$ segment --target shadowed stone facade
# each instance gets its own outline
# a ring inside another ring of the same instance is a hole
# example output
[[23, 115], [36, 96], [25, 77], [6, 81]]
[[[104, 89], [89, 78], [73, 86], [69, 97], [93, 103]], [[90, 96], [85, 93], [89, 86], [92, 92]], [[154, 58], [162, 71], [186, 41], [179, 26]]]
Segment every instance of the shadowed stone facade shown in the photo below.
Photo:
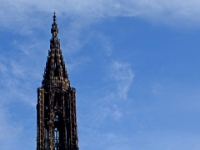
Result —
[[47, 59], [46, 66], [43, 77], [42, 85], [37, 91], [38, 95], [37, 110], [37, 150], [78, 150], [77, 122], [76, 115], [76, 89], [71, 87], [67, 72], [65, 65], [64, 59], [60, 47], [60, 41], [58, 38], [58, 27], [56, 21], [56, 16], [54, 12], [52, 28], [51, 29], [52, 37], [50, 41], [50, 50], [48, 51], [48, 55]]

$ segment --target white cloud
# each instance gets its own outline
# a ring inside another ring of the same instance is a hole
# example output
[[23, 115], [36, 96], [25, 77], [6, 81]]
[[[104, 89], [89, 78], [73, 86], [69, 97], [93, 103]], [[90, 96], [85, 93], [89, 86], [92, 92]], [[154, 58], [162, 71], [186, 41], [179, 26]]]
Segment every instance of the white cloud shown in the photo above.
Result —
[[93, 113], [87, 113], [86, 117], [90, 119], [85, 122], [90, 122], [92, 129], [95, 125], [97, 128], [101, 128], [102, 125], [106, 124], [107, 119], [108, 120], [116, 122], [120, 121], [124, 116], [126, 112], [120, 104], [123, 101], [120, 101], [128, 98], [127, 93], [128, 95], [128, 93], [134, 77], [134, 74], [129, 64], [116, 61], [115, 61], [111, 63], [107, 69], [110, 69], [109, 76], [106, 81], [109, 81], [105, 84], [107, 84], [111, 83], [112, 87], [109, 87], [109, 89], [105, 88], [107, 89], [105, 95], [101, 98], [96, 97], [94, 101], [89, 100], [89, 106], [85, 106], [92, 109], [90, 111]]
[[[52, 13], [55, 9], [59, 15], [63, 15], [67, 16], [72, 19], [77, 18], [85, 18], [86, 22], [94, 21], [100, 18], [111, 17], [119, 17], [123, 16], [136, 17], [140, 17], [145, 18], [148, 20], [159, 22], [164, 22], [168, 24], [184, 23], [187, 24], [199, 23], [200, 20], [198, 16], [200, 15], [200, 9], [199, 11], [200, 2], [195, 0], [189, 0], [191, 1], [183, 0], [176, 0], [172, 1], [164, 0], [139, 0], [112, 0], [108, 1], [104, 0], [95, 0], [97, 1], [89, 0], [84, 1], [76, 0], [59, 0], [61, 1], [45, 0], [41, 1], [37, 0], [32, 0], [28, 1], [24, 0], [16, 0], [14, 1], [9, 0], [1, 2], [0, 10], [0, 14], [1, 18], [0, 24], [6, 27], [11, 27], [15, 28], [19, 30], [26, 30], [31, 27], [40, 27], [44, 23], [46, 19], [45, 15], [48, 13]], [[19, 25], [22, 25], [22, 28], [19, 28]]]
[[[38, 78], [38, 70], [40, 69], [36, 68], [40, 65], [36, 65], [37, 56], [31, 55], [32, 56], [22, 53], [14, 44], [12, 48], [15, 49], [14, 54], [15, 55], [6, 55], [4, 52], [0, 58], [0, 73], [1, 79], [0, 83], [1, 89], [1, 95], [5, 100], [6, 98], [6, 102], [11, 104], [14, 101], [19, 101], [24, 102], [35, 107], [35, 101], [36, 103], [35, 96], [35, 91], [31, 90], [35, 86], [35, 80], [36, 82], [39, 78], [41, 81], [42, 75]], [[29, 52], [31, 53], [30, 49], [29, 47]], [[35, 89], [37, 88], [36, 86]]]
[[116, 81], [118, 90], [117, 91], [117, 95], [121, 98], [127, 99], [125, 98], [127, 98], [127, 94], [129, 90], [129, 89], [134, 77], [134, 74], [129, 64], [123, 63], [117, 62], [119, 61], [114, 61], [111, 66], [111, 77], [113, 77]]

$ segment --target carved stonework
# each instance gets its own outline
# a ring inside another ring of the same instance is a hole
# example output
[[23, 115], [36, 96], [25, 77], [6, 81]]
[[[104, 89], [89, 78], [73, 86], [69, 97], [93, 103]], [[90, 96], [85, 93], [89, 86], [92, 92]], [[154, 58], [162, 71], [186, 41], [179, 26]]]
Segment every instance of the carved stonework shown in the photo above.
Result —
[[70, 86], [70, 81], [68, 80], [68, 76], [67, 72], [60, 47], [60, 41], [57, 36], [58, 32], [58, 28], [57, 26], [55, 12], [54, 14], [53, 19], [52, 30], [51, 28], [52, 37], [50, 41], [50, 48], [47, 59], [46, 66], [43, 77], [42, 87], [38, 88], [37, 119], [37, 150], [78, 150], [77, 122], [76, 115], [76, 90]]

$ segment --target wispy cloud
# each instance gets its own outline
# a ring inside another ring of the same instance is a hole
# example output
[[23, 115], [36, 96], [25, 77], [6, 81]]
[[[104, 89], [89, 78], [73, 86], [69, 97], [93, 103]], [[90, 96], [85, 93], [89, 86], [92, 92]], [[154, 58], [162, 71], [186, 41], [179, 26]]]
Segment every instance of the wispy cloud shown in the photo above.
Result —
[[[2, 55], [0, 58], [0, 70], [1, 82], [0, 86], [1, 86], [1, 96], [7, 99], [6, 103], [7, 102], [19, 101], [23, 101], [35, 107], [36, 102], [33, 95], [35, 95], [32, 90], [28, 90], [33, 87], [37, 88], [35, 82], [36, 81], [40, 79], [41, 79], [42, 75], [38, 77], [40, 73], [39, 72], [37, 61], [36, 61], [38, 57], [35, 55], [30, 55], [22, 51], [21, 52], [19, 47], [14, 45], [12, 45], [12, 49], [14, 49], [15, 54], [8, 54], [2, 53]], [[30, 53], [31, 53], [31, 49], [29, 47], [29, 52]], [[20, 43], [21, 47], [24, 43]]]
[[[95, 117], [99, 122], [100, 119], [103, 123], [107, 117], [108, 118], [109, 118], [116, 121], [117, 120], [123, 115], [123, 113], [118, 105], [118, 102], [120, 102], [123, 100], [127, 99], [128, 96], [127, 96], [130, 87], [134, 78], [134, 74], [132, 69], [130, 65], [128, 63], [124, 63], [116, 61], [112, 62], [108, 68], [109, 68], [109, 72], [108, 83], [106, 84], [111, 84], [113, 88], [112, 89], [111, 87], [112, 91], [107, 91], [103, 97], [97, 101], [96, 102], [96, 108], [99, 108], [99, 111], [94, 115]], [[99, 116], [100, 118], [96, 117]]]
[[[85, 118], [83, 120], [79, 120], [79, 124], [80, 122], [82, 125], [82, 129], [81, 127], [82, 132], [89, 132], [86, 134], [90, 134], [91, 137], [94, 132], [96, 132], [102, 129], [106, 126], [108, 126], [114, 123], [119, 123], [125, 116], [127, 112], [124, 108], [126, 104], [125, 104], [124, 100], [128, 99], [128, 93], [131, 86], [134, 78], [134, 74], [130, 64], [122, 62], [116, 61], [112, 61], [105, 70], [106, 71], [108, 72], [107, 76], [105, 80], [105, 85], [104, 94], [101, 96], [95, 94], [95, 97], [90, 97], [90, 99], [88, 100], [84, 100], [84, 103], [86, 103], [87, 110], [82, 111], [86, 113], [83, 113], [81, 118]], [[122, 108], [121, 105], [123, 102], [124, 106]], [[101, 132], [105, 134], [109, 132]], [[90, 124], [87, 123], [90, 122]]]
[[[70, 18], [85, 18], [82, 20], [87, 20], [86, 22], [98, 20], [99, 18], [114, 17], [126, 16], [133, 17], [141, 17], [151, 21], [158, 22], [163, 22], [167, 24], [177, 24], [182, 25], [179, 23], [187, 22], [187, 24], [195, 24], [200, 22], [199, 16], [200, 12], [199, 10], [200, 2], [193, 0], [188, 1], [184, 0], [174, 0], [173, 2], [166, 0], [161, 1], [157, 0], [148, 1], [144, 0], [136, 1], [138, 0], [127, 0], [123, 1], [119, 0], [110, 0], [112, 1], [100, 0], [94, 1], [90, 0], [82, 1], [78, 0], [72, 1], [68, 0], [52, 1], [43, 0], [43, 1], [34, 0], [27, 1], [23, 0], [19, 0], [13, 1], [10, 0], [1, 2], [0, 10], [0, 14], [2, 17], [0, 24], [6, 27], [11, 27], [15, 28], [21, 26], [20, 30], [26, 30], [31, 27], [39, 27], [43, 24], [41, 20], [45, 21], [45, 15], [50, 12], [52, 13], [55, 10], [57, 10], [59, 16], [64, 14]], [[15, 24], [15, 26], [12, 25]]]
[[[0, 9], [0, 14], [1, 18], [0, 22], [1, 30], [8, 29], [12, 32], [22, 35], [13, 42], [11, 47], [13, 54], [8, 56], [2, 52], [0, 59], [0, 75], [1, 79], [0, 83], [1, 89], [0, 108], [0, 119], [5, 121], [0, 126], [0, 143], [6, 143], [9, 147], [10, 142], [22, 137], [19, 135], [23, 129], [24, 125], [14, 128], [16, 124], [7, 118], [7, 115], [13, 113], [5, 108], [4, 99], [6, 99], [6, 104], [18, 100], [24, 104], [35, 108], [36, 98], [36, 88], [40, 85], [45, 64], [49, 42], [50, 28], [52, 13], [55, 9], [58, 16], [58, 23], [64, 27], [59, 35], [61, 42], [61, 48], [67, 57], [74, 56], [66, 60], [71, 60], [66, 62], [68, 69], [73, 71], [84, 67], [84, 63], [90, 61], [90, 57], [86, 54], [82, 57], [78, 56], [74, 57], [84, 46], [84, 44], [91, 40], [93, 37], [82, 38], [82, 30], [97, 22], [104, 19], [116, 17], [136, 17], [158, 23], [175, 24], [184, 25], [183, 23], [195, 25], [199, 22], [200, 8], [199, 10], [200, 2], [193, 0], [189, 1], [183, 0], [175, 0], [172, 2], [165, 0], [162, 1], [156, 0], [149, 1], [145, 0], [135, 1], [137, 0], [95, 0], [97, 1], [87, 0], [83, 1], [77, 0], [44, 1], [32, 0], [18, 0], [14, 1], [8, 0], [1, 2]], [[162, 144], [171, 149], [180, 149], [174, 141], [182, 138], [172, 133], [166, 137], [160, 136], [162, 140], [154, 139], [159, 135], [151, 133], [138, 134], [131, 137], [128, 134], [112, 133], [111, 129], [117, 125], [131, 129], [134, 125], [133, 116], [136, 116], [137, 124], [143, 125], [143, 121], [139, 120], [142, 116], [146, 124], [146, 113], [152, 110], [152, 115], [156, 110], [159, 114], [161, 109], [168, 113], [170, 106], [174, 111], [178, 106], [185, 110], [193, 109], [198, 110], [198, 105], [199, 91], [191, 92], [186, 92], [187, 89], [177, 91], [180, 87], [165, 89], [164, 85], [160, 83], [153, 84], [151, 91], [153, 95], [158, 97], [159, 101], [156, 106], [149, 108], [148, 104], [144, 104], [149, 111], [147, 111], [141, 107], [135, 108], [132, 114], [133, 109], [126, 106], [134, 79], [134, 72], [130, 63], [123, 61], [109, 61], [108, 67], [103, 66], [107, 75], [103, 85], [96, 87], [90, 83], [86, 83], [93, 91], [102, 88], [101, 95], [97, 92], [92, 95], [90, 90], [86, 90], [84, 94], [88, 96], [79, 98], [79, 105], [84, 105], [84, 111], [78, 110], [80, 128], [79, 132], [84, 133], [81, 142], [90, 143], [92, 140], [94, 144], [98, 143], [100, 147], [107, 150], [130, 149], [135, 146], [141, 149], [145, 149], [152, 148], [160, 142], [158, 149], [162, 149]], [[107, 56], [111, 56], [114, 52], [112, 48], [116, 47], [109, 37], [101, 33], [96, 33], [95, 38], [100, 41], [101, 45]], [[188, 149], [195, 148], [199, 148], [191, 145], [198, 145], [197, 140], [188, 142]], [[186, 99], [180, 106], [180, 102], [172, 101], [178, 99], [183, 100]], [[173, 146], [167, 145], [166, 141], [173, 142]], [[195, 101], [189, 99], [196, 94]], [[122, 119], [126, 120], [124, 124], [119, 123]], [[9, 148], [0, 146], [1, 149], [9, 150]], [[126, 116], [127, 110], [132, 113]], [[182, 141], [186, 141], [190, 138], [183, 138]], [[116, 132], [123, 129], [117, 127]], [[104, 129], [109, 126], [111, 130]], [[49, 26], [46, 30], [47, 21]], [[169, 99], [172, 99], [169, 105]], [[195, 139], [193, 135], [191, 139]], [[174, 140], [169, 140], [175, 137]], [[23, 38], [21, 41], [17, 40]], [[130, 124], [128, 127], [127, 122]], [[87, 141], [86, 138], [91, 140]]]
[[114, 61], [111, 66], [111, 77], [112, 77], [116, 80], [117, 86], [118, 90], [117, 88], [117, 92], [118, 94], [117, 95], [121, 98], [125, 99], [127, 98], [127, 94], [129, 90], [129, 89], [134, 77], [134, 74], [129, 64], [125, 63], [121, 63], [117, 61]]

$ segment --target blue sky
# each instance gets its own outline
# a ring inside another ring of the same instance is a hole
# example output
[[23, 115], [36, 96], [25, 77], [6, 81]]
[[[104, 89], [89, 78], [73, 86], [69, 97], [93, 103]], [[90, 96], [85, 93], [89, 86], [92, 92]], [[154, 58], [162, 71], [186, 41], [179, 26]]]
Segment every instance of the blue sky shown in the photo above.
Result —
[[77, 106], [78, 124], [79, 146], [80, 150], [161, 150], [200, 150], [200, 144], [200, 60], [200, 8], [200, 1], [194, 0], [187, 1], [147, 0], [108, 0], [87, 0], [83, 1], [77, 0], [62, 0], [58, 1], [48, 0], [39, 1], [35, 0], [24, 0], [6, 1], [0, 0], [0, 96], [0, 150], [36, 150], [36, 116], [37, 88], [40, 87], [49, 48], [50, 32], [54, 10], [56, 11], [61, 45], [71, 85], [77, 89]]

